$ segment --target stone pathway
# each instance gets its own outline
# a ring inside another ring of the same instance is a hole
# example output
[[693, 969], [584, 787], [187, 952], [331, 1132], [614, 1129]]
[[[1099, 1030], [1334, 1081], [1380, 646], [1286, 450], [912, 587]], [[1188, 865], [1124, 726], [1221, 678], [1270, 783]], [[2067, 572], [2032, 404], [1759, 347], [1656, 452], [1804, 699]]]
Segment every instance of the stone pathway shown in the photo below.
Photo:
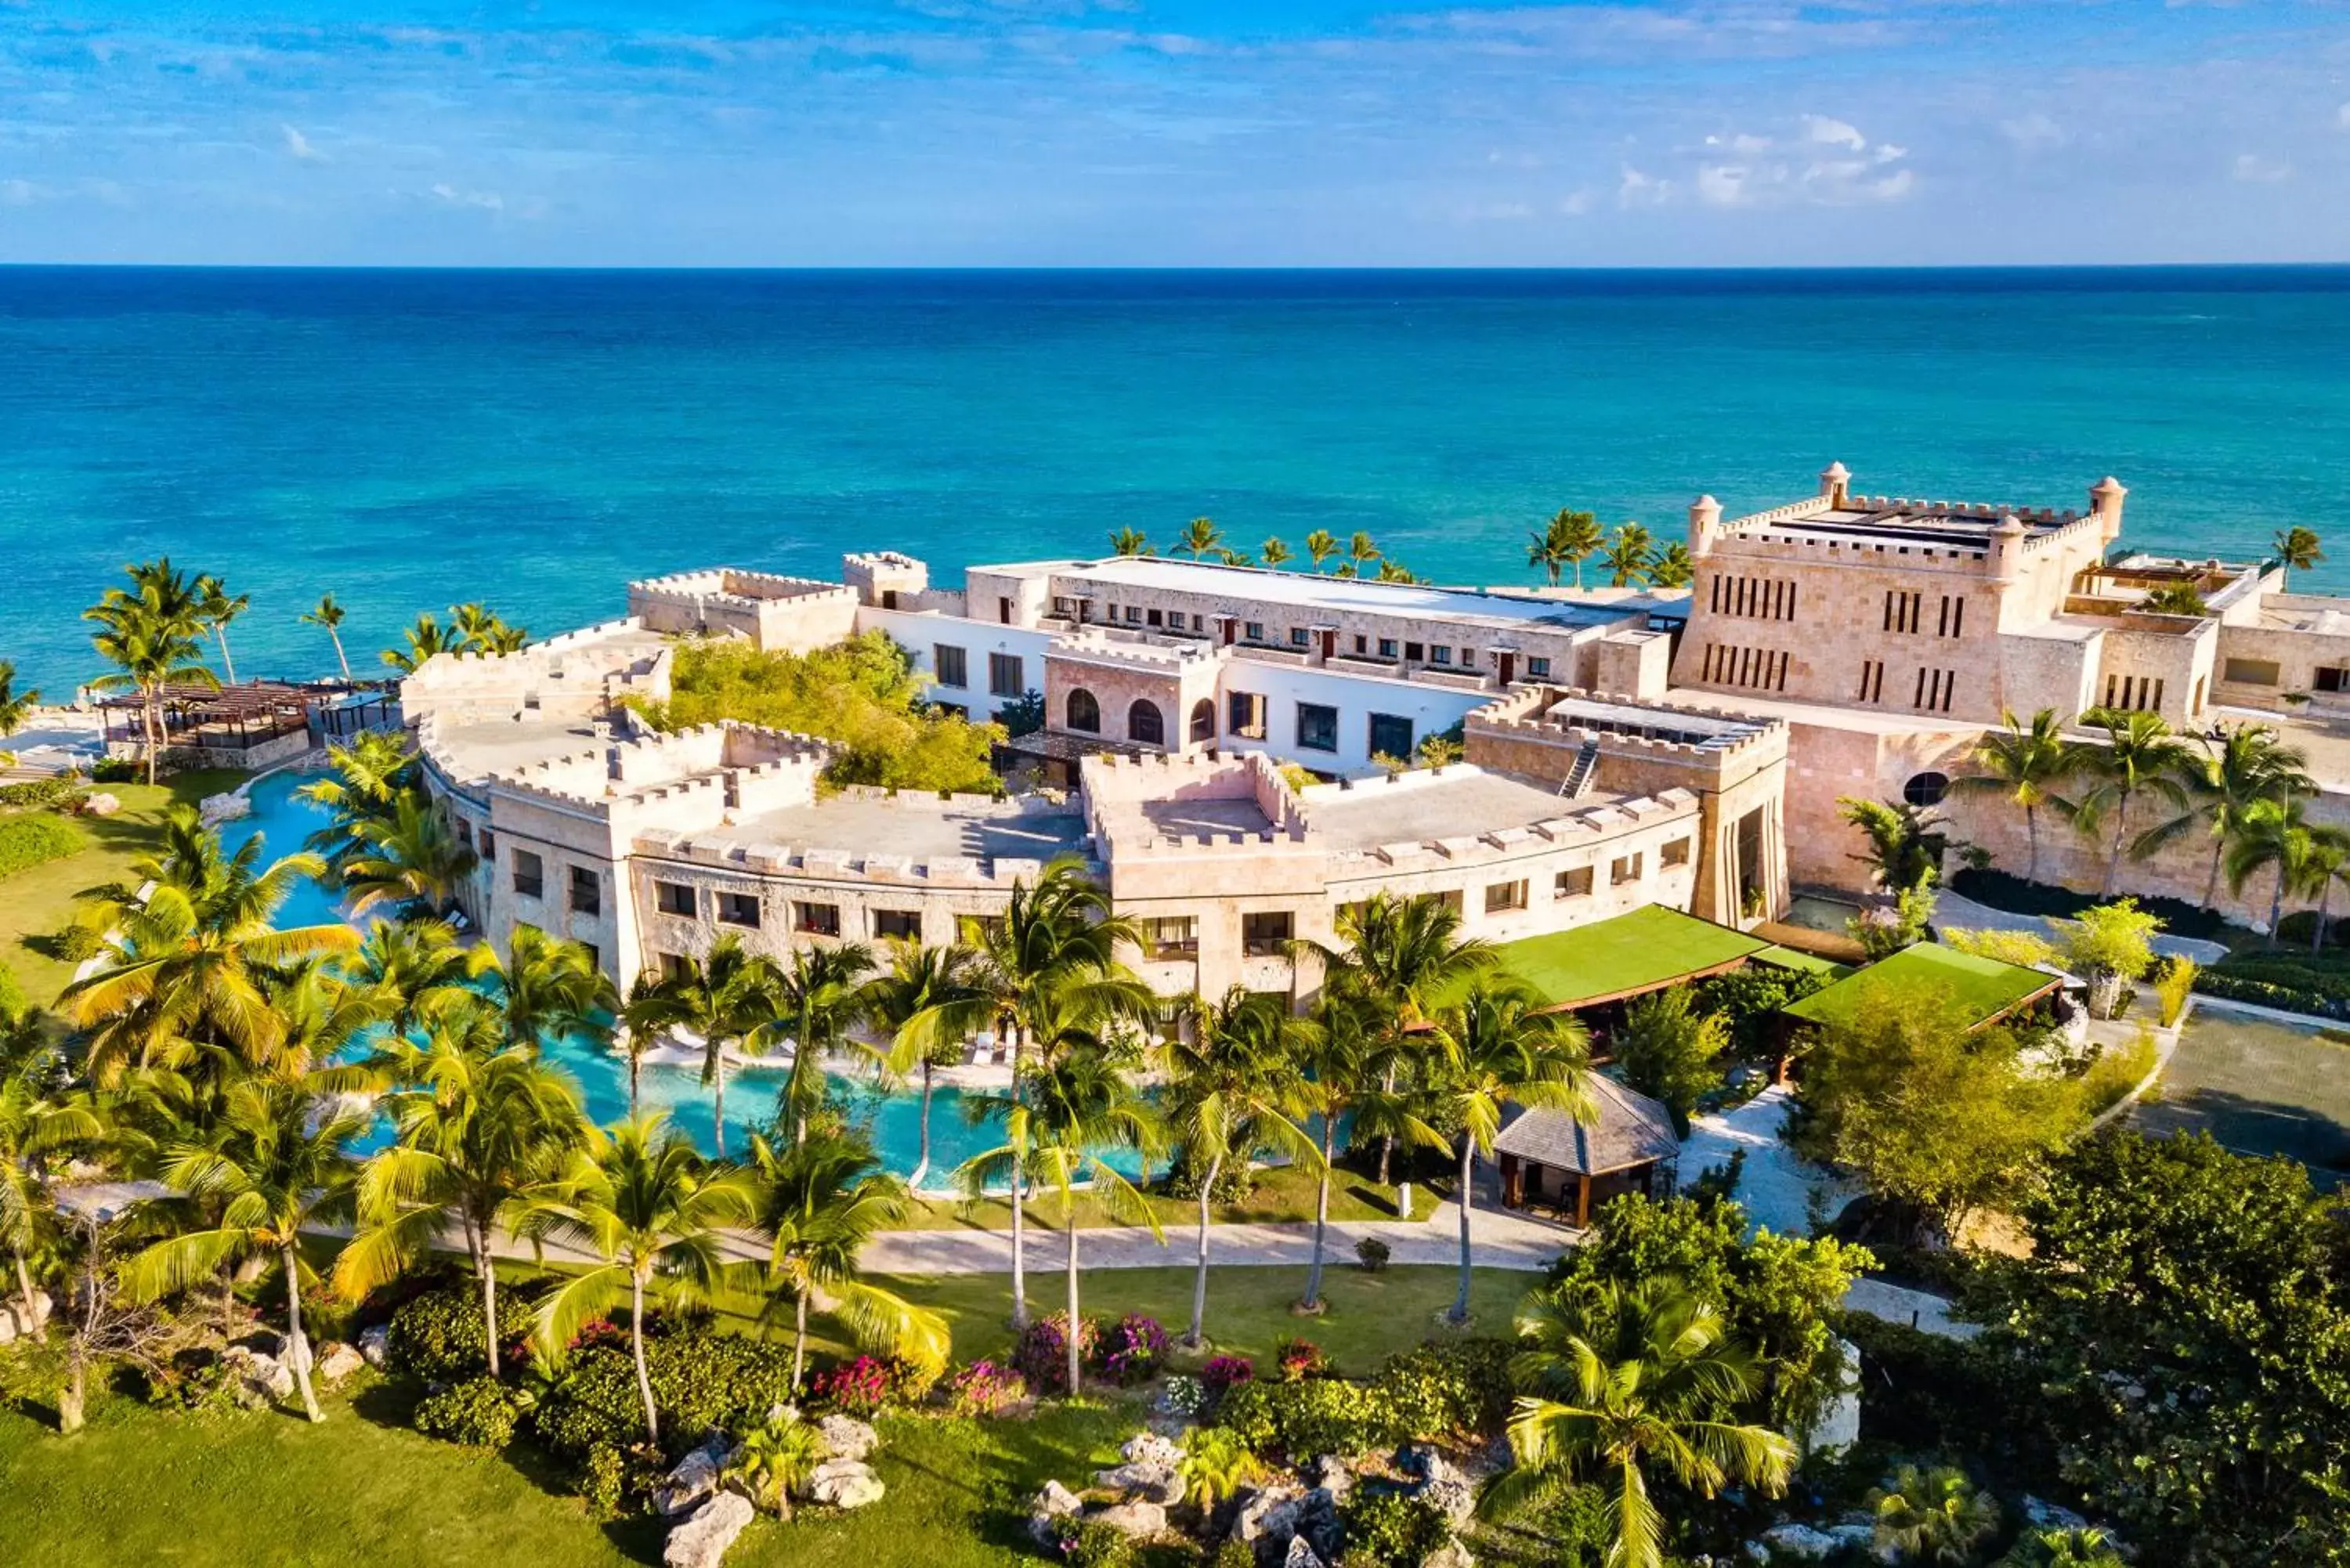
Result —
[[1724, 1164], [1735, 1150], [1746, 1155], [1733, 1199], [1744, 1209], [1752, 1226], [1799, 1238], [1811, 1234], [1810, 1204], [1814, 1192], [1822, 1196], [1831, 1215], [1858, 1189], [1798, 1158], [1781, 1135], [1795, 1104], [1792, 1088], [1776, 1084], [1741, 1106], [1723, 1114], [1695, 1117], [1679, 1164], [1684, 1181], [1692, 1180], [1701, 1170]]

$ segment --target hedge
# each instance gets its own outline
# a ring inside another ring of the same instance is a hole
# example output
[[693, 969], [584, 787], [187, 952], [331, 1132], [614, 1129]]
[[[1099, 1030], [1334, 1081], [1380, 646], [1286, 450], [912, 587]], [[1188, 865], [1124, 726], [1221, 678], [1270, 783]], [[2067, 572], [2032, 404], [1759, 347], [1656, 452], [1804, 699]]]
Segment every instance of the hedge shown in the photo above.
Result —
[[86, 790], [87, 786], [78, 779], [67, 774], [54, 777], [19, 782], [0, 786], [0, 807], [38, 807], [54, 806]]
[[2207, 970], [2197, 972], [2192, 988], [2199, 994], [2274, 1008], [2278, 1010], [2350, 1022], [2350, 999], [2330, 995], [2323, 992], [2258, 978]]
[[[2112, 899], [2101, 896], [2031, 881], [2000, 869], [1964, 867], [1948, 880], [1950, 890], [1968, 899], [2007, 913], [2070, 919]], [[2212, 909], [2183, 899], [2160, 896], [2137, 896], [2139, 909], [2158, 917], [2168, 934], [2219, 940], [2243, 930]]]
[[41, 864], [75, 855], [88, 846], [88, 838], [78, 826], [61, 817], [45, 814], [12, 817], [0, 821], [0, 878]]

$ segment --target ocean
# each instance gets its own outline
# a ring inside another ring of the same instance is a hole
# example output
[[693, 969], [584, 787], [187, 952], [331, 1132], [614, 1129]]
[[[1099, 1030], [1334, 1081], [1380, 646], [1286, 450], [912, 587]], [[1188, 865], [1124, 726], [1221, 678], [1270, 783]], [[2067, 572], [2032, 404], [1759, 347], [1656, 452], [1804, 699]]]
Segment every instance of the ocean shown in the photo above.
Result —
[[[621, 615], [628, 579], [712, 563], [833, 576], [844, 550], [889, 547], [922, 556], [948, 582], [969, 562], [1098, 553], [1122, 526], [1165, 543], [1192, 516], [1211, 516], [1236, 547], [1366, 529], [1389, 555], [1440, 582], [1526, 582], [1525, 534], [1565, 504], [1678, 536], [1690, 499], [1711, 491], [1732, 514], [1812, 493], [1819, 468], [1841, 459], [1865, 493], [2075, 506], [2107, 472], [2129, 485], [2127, 540], [2144, 549], [2245, 556], [2296, 522], [2327, 532], [2350, 511], [2350, 267], [1847, 272], [417, 272], [0, 267], [0, 549], [9, 567], [0, 654], [56, 699], [97, 670], [78, 614], [130, 560], [165, 554], [252, 597], [230, 635], [241, 673], [317, 674], [333, 667], [326, 639], [295, 618], [328, 590], [347, 607], [353, 662], [369, 666], [416, 612], [475, 598], [537, 631]], [[2350, 588], [2347, 532], [2311, 584]]]

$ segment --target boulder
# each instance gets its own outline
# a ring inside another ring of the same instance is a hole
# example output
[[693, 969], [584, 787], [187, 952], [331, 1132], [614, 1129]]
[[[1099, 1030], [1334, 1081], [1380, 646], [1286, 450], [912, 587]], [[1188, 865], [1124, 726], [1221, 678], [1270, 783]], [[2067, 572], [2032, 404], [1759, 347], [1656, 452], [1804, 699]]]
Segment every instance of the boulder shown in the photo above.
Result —
[[887, 1489], [869, 1466], [858, 1459], [836, 1459], [820, 1465], [811, 1473], [808, 1491], [813, 1501], [846, 1510], [864, 1506], [879, 1500]]
[[99, 817], [109, 817], [119, 813], [122, 806], [118, 796], [109, 792], [98, 792], [90, 794], [82, 801], [78, 809], [81, 815]]
[[1169, 1438], [1147, 1429], [1133, 1436], [1120, 1448], [1121, 1458], [1129, 1463], [1178, 1466], [1184, 1456], [1181, 1448]]
[[1466, 1548], [1457, 1540], [1451, 1540], [1423, 1559], [1419, 1568], [1475, 1568], [1475, 1560]]
[[1263, 1541], [1281, 1547], [1295, 1533], [1298, 1515], [1305, 1498], [1305, 1490], [1292, 1483], [1281, 1482], [1243, 1493], [1232, 1526], [1233, 1536], [1249, 1544]]
[[1081, 1511], [1080, 1500], [1057, 1480], [1049, 1480], [1032, 1502], [1030, 1513], [1030, 1533], [1039, 1545], [1050, 1551], [1056, 1544], [1058, 1520]]
[[358, 1340], [358, 1350], [367, 1365], [380, 1369], [388, 1366], [389, 1353], [389, 1328], [387, 1324], [375, 1324], [362, 1331]]
[[662, 1568], [717, 1568], [727, 1550], [755, 1514], [750, 1501], [732, 1491], [719, 1491], [708, 1497], [691, 1514], [671, 1528], [663, 1546]]
[[1435, 1508], [1457, 1527], [1466, 1522], [1475, 1511], [1476, 1501], [1474, 1490], [1467, 1481], [1458, 1479], [1426, 1481], [1416, 1490], [1413, 1495]]
[[252, 813], [250, 797], [241, 791], [233, 791], [204, 797], [200, 803], [199, 809], [201, 821], [207, 826], [247, 816]]
[[361, 1352], [349, 1344], [331, 1341], [326, 1347], [316, 1366], [318, 1375], [329, 1386], [338, 1384], [356, 1373], [368, 1364]]
[[1808, 1429], [1795, 1436], [1805, 1458], [1835, 1458], [1850, 1449], [1858, 1439], [1861, 1432], [1861, 1406], [1858, 1390], [1859, 1351], [1852, 1343], [1839, 1338], [1834, 1344], [1842, 1362], [1835, 1394]]
[[1762, 1533], [1761, 1540], [1770, 1552], [1806, 1561], [1822, 1561], [1841, 1553], [1848, 1543], [1837, 1534], [1798, 1523], [1787, 1523], [1772, 1527]]
[[836, 1414], [824, 1417], [817, 1424], [819, 1437], [828, 1456], [834, 1459], [864, 1460], [881, 1444], [879, 1435], [871, 1424], [849, 1416]]
[[676, 1516], [693, 1509], [718, 1490], [730, 1445], [723, 1435], [715, 1437], [686, 1454], [652, 1494], [651, 1501], [656, 1511], [664, 1516]]
[[1342, 1501], [1352, 1489], [1356, 1480], [1355, 1474], [1341, 1457], [1335, 1455], [1324, 1455], [1307, 1470], [1316, 1489], [1328, 1492], [1334, 1501]]
[[1181, 1472], [1175, 1465], [1137, 1461], [1096, 1472], [1095, 1486], [1130, 1498], [1138, 1498], [1165, 1506], [1173, 1506], [1182, 1501], [1187, 1486]]
[[233, 1345], [224, 1352], [221, 1359], [230, 1379], [233, 1396], [241, 1406], [258, 1408], [274, 1401], [290, 1398], [296, 1391], [295, 1373], [278, 1359], [244, 1345]]
[[2020, 1501], [2019, 1509], [2034, 1529], [2082, 1530], [2089, 1525], [2085, 1517], [2071, 1510], [2027, 1493]]
[[1743, 1543], [1742, 1552], [1751, 1563], [1767, 1567], [1773, 1557], [1772, 1548], [1758, 1541], [1750, 1541]]
[[1299, 1535], [1292, 1538], [1283, 1560], [1283, 1568], [1324, 1568], [1323, 1559], [1316, 1553], [1305, 1536]]
[[1167, 1511], [1160, 1505], [1145, 1500], [1135, 1500], [1112, 1505], [1096, 1511], [1089, 1511], [1083, 1517], [1131, 1537], [1155, 1536], [1167, 1528]]
[[15, 1310], [0, 1306], [0, 1346], [14, 1343], [19, 1336]]
[[44, 1290], [35, 1289], [27, 1299], [16, 1294], [10, 1297], [10, 1308], [16, 1314], [20, 1333], [27, 1336], [37, 1336], [43, 1333], [53, 1314], [54, 1304], [52, 1297]]

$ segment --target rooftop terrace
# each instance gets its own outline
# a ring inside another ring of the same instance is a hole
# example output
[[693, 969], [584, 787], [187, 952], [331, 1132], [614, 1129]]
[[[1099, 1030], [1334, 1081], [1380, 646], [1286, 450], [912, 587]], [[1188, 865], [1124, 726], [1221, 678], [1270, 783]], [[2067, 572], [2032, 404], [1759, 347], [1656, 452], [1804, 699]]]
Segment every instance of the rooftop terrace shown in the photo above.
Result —
[[1476, 836], [1554, 819], [1610, 803], [1615, 797], [1595, 794], [1572, 801], [1563, 800], [1553, 787], [1458, 763], [1440, 774], [1409, 774], [1393, 785], [1374, 780], [1343, 791], [1316, 789], [1305, 795], [1314, 841], [1334, 852], [1362, 851], [1386, 845]]
[[1614, 624], [1634, 612], [1614, 607], [1530, 598], [1463, 588], [1446, 588], [1197, 562], [1145, 557], [1117, 557], [1056, 565], [1055, 573], [1111, 588], [1223, 596], [1268, 605], [1328, 612], [1435, 618], [1497, 626], [1536, 626], [1566, 630]]
[[918, 862], [944, 857], [1049, 860], [1060, 855], [1084, 852], [1088, 839], [1085, 821], [1075, 810], [1024, 809], [1012, 803], [950, 803], [921, 796], [884, 797], [859, 790], [804, 805], [750, 815], [735, 822], [694, 832], [696, 844], [764, 844], [844, 850], [857, 857], [901, 857]]

